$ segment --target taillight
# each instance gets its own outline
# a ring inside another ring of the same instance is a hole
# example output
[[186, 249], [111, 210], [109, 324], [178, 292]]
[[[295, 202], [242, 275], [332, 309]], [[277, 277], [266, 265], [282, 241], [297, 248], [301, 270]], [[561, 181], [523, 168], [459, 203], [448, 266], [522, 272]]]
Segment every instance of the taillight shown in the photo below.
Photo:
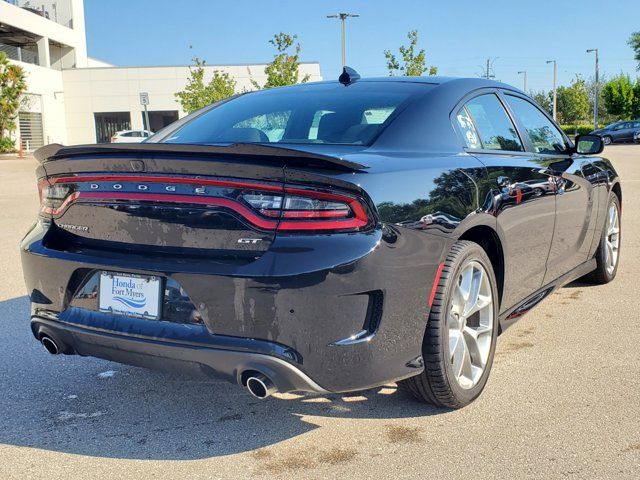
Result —
[[60, 216], [73, 202], [155, 202], [193, 204], [232, 210], [259, 229], [286, 231], [357, 231], [366, 228], [371, 222], [364, 203], [361, 199], [342, 193], [314, 190], [298, 187], [230, 179], [211, 179], [183, 177], [111, 174], [97, 175], [83, 175], [52, 178], [39, 184], [41, 204], [41, 214]]
[[355, 198], [340, 194], [307, 190], [289, 187], [285, 187], [284, 195], [265, 194], [258, 192], [245, 192], [241, 195], [242, 199], [261, 215], [271, 218], [279, 219], [277, 229], [289, 231], [330, 230], [358, 230], [367, 226], [369, 222], [365, 209], [361, 203]]
[[39, 184], [40, 204], [40, 212], [44, 214], [56, 215], [64, 210], [66, 206], [77, 198], [78, 194], [77, 192], [72, 192], [72, 186], [67, 184], [50, 184], [44, 181]]

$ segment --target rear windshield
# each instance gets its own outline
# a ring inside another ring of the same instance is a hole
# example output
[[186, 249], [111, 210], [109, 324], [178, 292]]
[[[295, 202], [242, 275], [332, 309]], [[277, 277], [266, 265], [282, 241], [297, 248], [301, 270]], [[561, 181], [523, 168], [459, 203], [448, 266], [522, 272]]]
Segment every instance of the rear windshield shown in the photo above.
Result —
[[428, 90], [432, 85], [406, 82], [357, 82], [346, 87], [340, 84], [315, 84], [255, 92], [240, 96], [195, 117], [164, 138], [163, 143], [196, 144], [240, 143], [263, 143], [338, 144], [367, 145], [412, 96]]

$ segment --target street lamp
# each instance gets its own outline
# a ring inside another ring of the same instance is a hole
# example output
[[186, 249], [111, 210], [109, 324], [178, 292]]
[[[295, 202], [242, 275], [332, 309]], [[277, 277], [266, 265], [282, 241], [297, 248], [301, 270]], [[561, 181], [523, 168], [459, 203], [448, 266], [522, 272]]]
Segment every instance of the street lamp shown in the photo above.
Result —
[[594, 129], [598, 129], [598, 101], [599, 93], [598, 95], [599, 87], [599, 53], [597, 48], [593, 49], [589, 49], [585, 51], [588, 53], [595, 52], [595, 84], [594, 91], [595, 89], [594, 98]]
[[516, 73], [521, 74], [525, 75], [524, 76], [523, 85], [523, 90], [526, 94], [527, 88], [527, 71], [519, 71]]
[[554, 67], [553, 80], [553, 119], [557, 121], [557, 61], [555, 60], [550, 60], [545, 62], [548, 64], [553, 63]]
[[346, 19], [350, 17], [359, 17], [359, 14], [345, 13], [340, 13], [333, 15], [327, 15], [327, 18], [337, 18], [341, 20], [341, 39], [342, 61], [342, 67], [346, 66]]

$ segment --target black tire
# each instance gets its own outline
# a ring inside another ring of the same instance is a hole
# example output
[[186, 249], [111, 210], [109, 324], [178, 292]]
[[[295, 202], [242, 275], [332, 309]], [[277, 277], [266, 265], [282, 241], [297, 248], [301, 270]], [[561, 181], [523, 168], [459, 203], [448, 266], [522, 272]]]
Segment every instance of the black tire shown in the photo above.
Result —
[[604, 145], [609, 145], [613, 143], [613, 140], [611, 136], [607, 135], [606, 135], [602, 137], [602, 138]]
[[[605, 284], [611, 282], [616, 276], [620, 260], [620, 248], [618, 248], [618, 254], [617, 261], [613, 270], [609, 272], [606, 267], [606, 257], [605, 253], [607, 236], [608, 219], [605, 219], [599, 245], [595, 255], [597, 266], [595, 270], [582, 279], [593, 284]], [[622, 229], [620, 211], [620, 201], [615, 193], [611, 192], [609, 196], [609, 201], [607, 205], [606, 214], [607, 216], [611, 206], [615, 204], [618, 214], [619, 229], [618, 238], [619, 245], [621, 245]]]
[[[495, 275], [490, 261], [485, 251], [476, 243], [469, 241], [458, 241], [453, 246], [446, 259], [438, 284], [423, 340], [423, 357], [425, 368], [421, 374], [399, 382], [400, 388], [410, 393], [417, 399], [440, 407], [459, 408], [469, 404], [480, 395], [488, 379], [494, 355], [498, 329], [498, 296]], [[470, 261], [475, 261], [481, 264], [488, 276], [493, 299], [493, 323], [489, 353], [482, 376], [472, 388], [465, 389], [460, 386], [454, 375], [451, 364], [449, 350], [449, 335], [448, 320], [451, 307], [451, 295], [461, 270]]]

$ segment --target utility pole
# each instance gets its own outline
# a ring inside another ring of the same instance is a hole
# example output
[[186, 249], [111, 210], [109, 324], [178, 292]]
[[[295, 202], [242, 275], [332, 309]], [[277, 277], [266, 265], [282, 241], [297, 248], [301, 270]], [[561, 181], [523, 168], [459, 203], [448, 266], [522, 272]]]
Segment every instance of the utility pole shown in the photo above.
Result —
[[597, 48], [593, 49], [589, 49], [585, 52], [589, 53], [594, 52], [595, 54], [595, 82], [594, 91], [595, 89], [594, 96], [594, 130], [598, 128], [598, 111], [599, 89], [599, 52]]
[[337, 18], [341, 20], [341, 41], [342, 63], [342, 67], [346, 66], [346, 19], [350, 17], [354, 18], [359, 16], [359, 14], [345, 13], [339, 13], [334, 15], [327, 15], [327, 18]]
[[557, 121], [557, 61], [555, 60], [550, 60], [546, 62], [548, 64], [553, 63], [554, 68], [553, 73], [553, 119]]
[[491, 79], [495, 78], [495, 75], [491, 73], [492, 67], [492, 63], [490, 58], [487, 58], [486, 63], [485, 73], [484, 73], [483, 77], [487, 79]]
[[524, 76], [523, 85], [523, 90], [526, 94], [527, 90], [527, 72], [526, 70], [524, 71], [520, 71], [516, 73], [521, 74], [525, 75]]

